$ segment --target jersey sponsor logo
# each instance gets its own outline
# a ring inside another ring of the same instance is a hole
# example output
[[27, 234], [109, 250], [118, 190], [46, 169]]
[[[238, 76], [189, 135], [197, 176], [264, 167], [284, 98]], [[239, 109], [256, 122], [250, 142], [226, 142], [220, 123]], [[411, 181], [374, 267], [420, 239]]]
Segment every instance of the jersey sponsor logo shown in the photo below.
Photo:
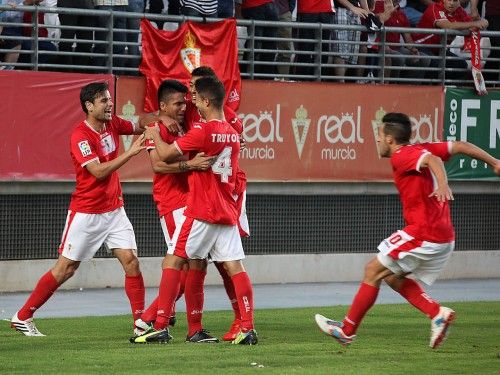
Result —
[[85, 140], [78, 143], [78, 146], [83, 157], [86, 157], [92, 154], [92, 152], [89, 144], [88, 141]]
[[230, 103], [235, 102], [240, 100], [240, 97], [237, 90], [235, 89], [233, 89], [230, 93], [228, 99], [228, 103]]
[[439, 11], [439, 14], [440, 18], [446, 18], [446, 16], [444, 12], [443, 11]]
[[104, 155], [108, 155], [116, 150], [116, 146], [113, 138], [110, 134], [106, 134], [101, 140], [101, 148]]

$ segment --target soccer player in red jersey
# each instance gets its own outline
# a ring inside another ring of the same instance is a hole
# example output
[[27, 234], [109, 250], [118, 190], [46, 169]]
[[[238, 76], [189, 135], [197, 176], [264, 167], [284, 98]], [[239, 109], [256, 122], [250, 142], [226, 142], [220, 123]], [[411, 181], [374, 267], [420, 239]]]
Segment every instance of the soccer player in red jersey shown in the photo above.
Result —
[[[249, 278], [242, 265], [244, 254], [237, 225], [239, 213], [235, 201], [234, 193], [236, 182], [235, 172], [238, 168], [238, 155], [240, 150], [239, 135], [223, 118], [223, 104], [225, 93], [222, 83], [214, 77], [202, 77], [195, 82], [196, 96], [196, 105], [206, 123], [194, 123], [193, 128], [183, 137], [175, 141], [172, 145], [162, 142], [157, 131], [151, 128], [146, 130], [146, 138], [151, 139], [155, 142], [156, 150], [161, 160], [171, 160], [187, 152], [203, 152], [208, 156], [217, 156], [216, 160], [209, 170], [192, 172], [188, 177], [189, 191], [183, 224], [176, 228], [174, 235], [174, 255], [167, 255], [166, 266], [163, 272], [160, 288], [159, 310], [170, 312], [178, 292], [182, 265], [190, 259], [205, 259], [208, 255], [215, 261], [222, 262], [233, 283], [241, 315], [240, 332], [232, 342], [236, 344], [256, 344], [258, 339], [254, 329], [253, 314], [253, 289]], [[167, 327], [168, 313], [158, 314], [153, 331], [136, 338], [134, 342], [168, 342], [171, 338]]]
[[[182, 221], [189, 189], [188, 184], [188, 172], [194, 170], [207, 170], [211, 165], [214, 158], [205, 156], [202, 152], [189, 160], [186, 155], [171, 163], [167, 163], [160, 159], [155, 149], [154, 141], [147, 140], [146, 145], [154, 172], [153, 185], [153, 197], [157, 207], [164, 236], [168, 249], [167, 253], [173, 254], [173, 245], [172, 238], [176, 228]], [[201, 312], [203, 308], [203, 287], [206, 274], [206, 260], [192, 260], [190, 269], [186, 263], [181, 276], [180, 290], [176, 300], [185, 292], [188, 324], [188, 342], [210, 342], [219, 340], [209, 335], [202, 327], [201, 320]], [[157, 127], [162, 141], [171, 144], [185, 134], [184, 121], [187, 87], [175, 80], [164, 80], [158, 90], [159, 120], [151, 125]], [[135, 322], [136, 329], [134, 333], [138, 336], [149, 330], [156, 319], [158, 312], [158, 296]], [[173, 120], [179, 125], [181, 130], [174, 134], [165, 126]], [[172, 310], [169, 325], [175, 325], [175, 314]], [[165, 257], [162, 268], [166, 268], [166, 259]], [[135, 340], [134, 336], [131, 341]]]
[[123, 208], [123, 198], [117, 170], [144, 148], [144, 136], [139, 137], [124, 154], [118, 155], [120, 134], [142, 134], [143, 128], [112, 114], [113, 105], [107, 83], [91, 83], [82, 88], [80, 94], [81, 107], [86, 115], [86, 120], [79, 123], [72, 132], [70, 142], [70, 152], [76, 173], [76, 187], [72, 196], [67, 218], [59, 250], [59, 257], [54, 267], [41, 277], [25, 304], [11, 319], [11, 326], [27, 336], [43, 336], [36, 327], [32, 317], [35, 311], [47, 301], [60, 285], [73, 276], [82, 261], [90, 260], [103, 244], [118, 258], [125, 272], [125, 290], [131, 305], [134, 321], [139, 317], [144, 307], [144, 284], [136, 252], [137, 247], [133, 228]]
[[[442, 142], [419, 144], [410, 144], [411, 124], [407, 115], [399, 113], [387, 113], [382, 120], [377, 141], [380, 155], [391, 159], [395, 184], [399, 192], [406, 226], [382, 241], [378, 247], [379, 254], [367, 263], [363, 280], [343, 321], [335, 321], [318, 314], [315, 318], [320, 329], [343, 345], [348, 345], [355, 339], [357, 330], [367, 312], [375, 303], [382, 279], [411, 304], [431, 319], [430, 348], [437, 348], [447, 336], [449, 326], [455, 318], [455, 313], [452, 309], [442, 306], [424, 292], [417, 280], [430, 285], [434, 282], [449, 259], [454, 248], [455, 236], [448, 201], [454, 199], [449, 187], [443, 163], [453, 155], [460, 153], [485, 162], [493, 168], [495, 174], [500, 176], [500, 161], [481, 149], [467, 142]], [[408, 278], [409, 273], [413, 275], [412, 279]]]

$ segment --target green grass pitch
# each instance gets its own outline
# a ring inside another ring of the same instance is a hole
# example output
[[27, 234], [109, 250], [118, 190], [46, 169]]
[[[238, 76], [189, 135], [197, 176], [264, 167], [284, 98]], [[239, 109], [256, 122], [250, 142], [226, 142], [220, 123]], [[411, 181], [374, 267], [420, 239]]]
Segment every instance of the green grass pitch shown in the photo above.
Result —
[[[186, 328], [185, 315], [179, 313], [177, 326], [170, 330], [175, 339], [169, 344], [134, 345], [127, 342], [132, 333], [131, 316], [41, 319], [36, 320], [38, 328], [48, 337], [25, 337], [9, 328], [8, 322], [0, 322], [0, 374], [260, 374], [441, 374], [500, 374], [500, 302], [446, 303], [458, 312], [448, 339], [440, 349], [433, 350], [428, 347], [430, 324], [428, 319], [409, 305], [377, 305], [370, 311], [358, 332], [357, 340], [348, 348], [343, 348], [332, 339], [321, 333], [314, 322], [314, 314], [319, 313], [331, 317], [342, 318], [346, 310], [344, 306], [304, 308], [257, 310], [255, 314], [256, 328], [259, 334], [259, 344], [253, 347], [232, 345], [228, 343], [210, 344], [197, 344], [185, 343]], [[217, 311], [204, 313], [204, 326], [219, 338], [232, 321], [232, 311]]]

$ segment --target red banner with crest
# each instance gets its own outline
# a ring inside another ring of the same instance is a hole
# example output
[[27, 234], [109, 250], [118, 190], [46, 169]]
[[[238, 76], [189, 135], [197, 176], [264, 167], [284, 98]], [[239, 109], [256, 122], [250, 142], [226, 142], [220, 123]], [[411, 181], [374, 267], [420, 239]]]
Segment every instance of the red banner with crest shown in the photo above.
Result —
[[185, 22], [176, 31], [165, 31], [156, 29], [148, 20], [144, 19], [141, 21], [142, 41], [142, 59], [140, 70], [146, 78], [146, 92], [144, 104], [144, 111], [149, 112], [157, 110], [157, 89], [162, 81], [166, 79], [176, 79], [187, 85], [190, 79], [192, 70], [200, 66], [208, 66], [212, 68], [224, 84], [226, 91], [226, 104], [234, 110], [238, 110], [241, 93], [241, 81], [238, 60], [238, 52], [236, 22], [234, 18], [212, 23], [197, 23], [189, 21]]

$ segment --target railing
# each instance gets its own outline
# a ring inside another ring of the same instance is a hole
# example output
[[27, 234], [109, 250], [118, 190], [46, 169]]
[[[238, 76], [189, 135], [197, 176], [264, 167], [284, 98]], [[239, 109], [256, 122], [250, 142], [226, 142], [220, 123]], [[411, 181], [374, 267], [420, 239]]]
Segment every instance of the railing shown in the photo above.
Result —
[[[373, 83], [419, 83], [447, 85], [472, 85], [470, 70], [464, 67], [449, 67], [463, 58], [447, 55], [449, 36], [466, 35], [458, 31], [433, 29], [418, 29], [419, 33], [432, 33], [440, 36], [440, 44], [424, 46], [440, 50], [437, 55], [421, 53], [417, 56], [402, 56], [394, 52], [388, 54], [387, 47], [393, 50], [399, 49], [403, 44], [386, 42], [386, 34], [390, 32], [402, 33], [406, 32], [415, 33], [416, 28], [383, 28], [375, 34], [369, 34], [369, 41], [353, 42], [321, 38], [325, 31], [346, 30], [366, 32], [366, 27], [290, 22], [271, 22], [248, 20], [237, 20], [239, 43], [239, 60], [242, 77], [248, 79], [267, 79]], [[0, 40], [17, 40], [23, 42], [19, 62], [0, 61], [0, 69], [11, 68], [15, 69], [102, 72], [126, 75], [138, 75], [141, 43], [139, 29], [113, 29], [113, 23], [116, 18], [138, 21], [144, 17], [155, 23], [164, 23], [164, 29], [174, 29], [187, 19], [202, 22], [202, 18], [85, 9], [20, 6], [14, 9], [8, 6], [0, 6], [0, 12], [11, 10], [31, 13], [33, 23], [12, 23], [0, 21], [0, 27], [15, 26], [31, 29], [31, 36], [0, 36]], [[107, 20], [104, 27], [90, 26], [42, 25], [38, 23], [39, 12], [50, 14], [84, 15]], [[355, 53], [360, 62], [356, 65], [333, 63], [339, 53], [333, 52], [333, 46], [340, 43], [358, 44], [361, 50]], [[500, 85], [499, 59], [490, 57], [484, 60], [494, 67], [483, 69], [487, 86]], [[259, 36], [258, 28], [292, 28], [292, 38], [283, 38]], [[63, 30], [88, 31], [93, 39], [66, 39], [59, 36]], [[61, 43], [86, 45], [89, 52], [79, 52], [70, 48], [68, 52], [57, 48]], [[307, 39], [300, 37], [300, 30], [314, 31], [314, 38]], [[500, 37], [500, 32], [482, 31], [482, 37]], [[41, 26], [49, 29], [49, 37], [38, 37]], [[12, 52], [0, 45], [0, 56]], [[69, 63], [63, 60], [80, 59], [87, 63]], [[422, 46], [417, 44], [404, 44], [407, 48], [416, 47], [422, 51]], [[276, 61], [276, 54], [283, 56], [291, 61]], [[274, 48], [275, 45], [288, 45], [290, 49]], [[338, 73], [342, 68], [351, 70], [344, 75]], [[491, 46], [490, 51], [500, 50], [500, 46]], [[398, 60], [399, 64], [388, 64], [390, 60]], [[39, 44], [50, 46], [49, 51]], [[265, 44], [270, 44], [273, 48], [266, 48]], [[205, 22], [211, 22], [217, 19], [210, 19]], [[308, 57], [306, 63], [302, 57]], [[286, 68], [284, 74], [281, 68]]]

